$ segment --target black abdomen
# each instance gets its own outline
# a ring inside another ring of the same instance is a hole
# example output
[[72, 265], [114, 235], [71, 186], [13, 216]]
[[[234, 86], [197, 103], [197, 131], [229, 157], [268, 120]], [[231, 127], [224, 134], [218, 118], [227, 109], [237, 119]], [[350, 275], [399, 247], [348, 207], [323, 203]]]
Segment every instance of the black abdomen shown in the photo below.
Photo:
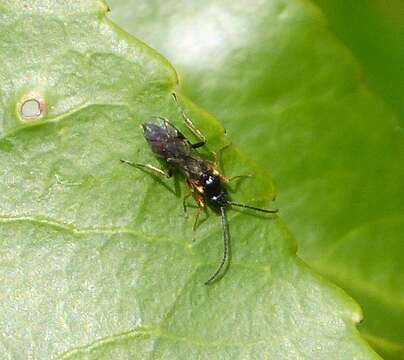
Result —
[[152, 150], [156, 154], [165, 159], [180, 159], [191, 155], [192, 150], [182, 134], [173, 126], [167, 122], [165, 122], [160, 125], [155, 123], [147, 123], [143, 124], [144, 135]]

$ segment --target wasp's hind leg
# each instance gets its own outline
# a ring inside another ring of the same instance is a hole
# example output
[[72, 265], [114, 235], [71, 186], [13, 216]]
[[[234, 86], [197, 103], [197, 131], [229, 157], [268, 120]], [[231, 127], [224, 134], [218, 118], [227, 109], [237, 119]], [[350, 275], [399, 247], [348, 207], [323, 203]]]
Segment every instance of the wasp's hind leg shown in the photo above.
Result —
[[180, 111], [182, 117], [187, 127], [192, 133], [199, 141], [198, 142], [193, 144], [188, 140], [189, 143], [191, 147], [195, 149], [204, 146], [206, 143], [206, 139], [204, 135], [201, 132], [193, 123], [188, 117], [178, 101], [178, 99], [175, 93], [172, 94], [172, 95]]
[[[204, 210], [206, 214], [206, 209], [204, 197], [200, 194], [196, 193], [194, 190], [194, 185], [188, 181], [187, 180], [187, 184], [189, 192], [183, 197], [183, 207], [185, 214], [187, 211], [188, 206], [187, 203], [187, 199], [192, 196], [193, 196], [195, 200], [197, 205], [197, 209], [194, 220], [193, 227], [193, 231], [195, 231], [200, 223], [199, 220], [201, 212]], [[202, 222], [206, 220], [205, 218]]]
[[121, 159], [121, 162], [131, 166], [151, 172], [152, 174], [164, 177], [169, 178], [173, 175], [171, 170], [165, 171], [150, 164], [146, 164], [134, 163], [127, 160]]
[[192, 197], [192, 193], [190, 191], [185, 195], [183, 197], [183, 209], [185, 214], [187, 211], [188, 206], [186, 202], [187, 202], [187, 200], [191, 195]]
[[196, 212], [193, 227], [193, 231], [195, 231], [200, 224], [206, 220], [206, 218], [200, 222], [199, 219], [202, 212], [203, 210], [205, 213], [207, 217], [205, 202], [204, 198], [201, 194], [197, 194], [195, 197], [196, 202], [198, 206], [198, 208]]
[[199, 220], [201, 212], [206, 208], [199, 206], [196, 213], [193, 226], [193, 231], [197, 231], [196, 230], [199, 224]]

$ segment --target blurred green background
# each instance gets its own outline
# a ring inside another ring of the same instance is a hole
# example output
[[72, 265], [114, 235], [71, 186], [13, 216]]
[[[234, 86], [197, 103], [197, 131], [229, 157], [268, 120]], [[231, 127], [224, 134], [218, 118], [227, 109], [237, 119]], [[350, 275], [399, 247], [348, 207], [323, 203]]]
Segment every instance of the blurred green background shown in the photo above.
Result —
[[278, 188], [277, 203], [284, 218], [299, 242], [299, 254], [308, 264], [343, 288], [361, 304], [366, 318], [360, 326], [363, 337], [386, 359], [404, 359], [404, 264], [403, 260], [404, 206], [404, 134], [403, 130], [404, 110], [403, 92], [404, 74], [404, 2], [398, 0], [384, 1], [292, 0], [214, 1], [108, 0], [111, 10], [110, 17], [125, 29], [159, 51], [170, 60], [179, 72], [183, 92], [222, 121], [230, 138], [258, 163], [271, 171]]

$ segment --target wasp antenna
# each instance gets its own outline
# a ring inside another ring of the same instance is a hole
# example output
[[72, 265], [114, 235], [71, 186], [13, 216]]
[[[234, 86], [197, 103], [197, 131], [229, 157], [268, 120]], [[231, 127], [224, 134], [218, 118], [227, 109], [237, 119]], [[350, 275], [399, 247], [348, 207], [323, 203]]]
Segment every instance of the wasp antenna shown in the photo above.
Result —
[[223, 232], [223, 256], [221, 262], [219, 266], [215, 272], [205, 283], [205, 285], [208, 285], [212, 283], [216, 280], [218, 279], [218, 277], [224, 266], [227, 262], [229, 253], [229, 240], [228, 223], [227, 218], [226, 211], [224, 207], [220, 207]]
[[229, 204], [233, 206], [241, 207], [250, 209], [255, 210], [260, 212], [269, 213], [276, 213], [280, 210], [278, 209], [264, 209], [248, 205], [244, 204], [237, 203], [230, 201], [228, 201], [228, 205]]

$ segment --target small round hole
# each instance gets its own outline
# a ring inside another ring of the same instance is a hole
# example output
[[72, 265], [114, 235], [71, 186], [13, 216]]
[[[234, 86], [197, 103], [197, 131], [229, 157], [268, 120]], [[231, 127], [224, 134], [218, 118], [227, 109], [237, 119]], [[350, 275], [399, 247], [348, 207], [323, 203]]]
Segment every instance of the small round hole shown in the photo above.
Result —
[[23, 117], [36, 117], [41, 115], [41, 111], [40, 104], [37, 100], [33, 99], [31, 99], [24, 102], [21, 107], [21, 112]]
[[20, 111], [22, 117], [26, 120], [34, 120], [39, 118], [43, 116], [46, 108], [45, 104], [42, 98], [38, 97], [34, 98], [30, 98], [24, 101], [21, 106]]

